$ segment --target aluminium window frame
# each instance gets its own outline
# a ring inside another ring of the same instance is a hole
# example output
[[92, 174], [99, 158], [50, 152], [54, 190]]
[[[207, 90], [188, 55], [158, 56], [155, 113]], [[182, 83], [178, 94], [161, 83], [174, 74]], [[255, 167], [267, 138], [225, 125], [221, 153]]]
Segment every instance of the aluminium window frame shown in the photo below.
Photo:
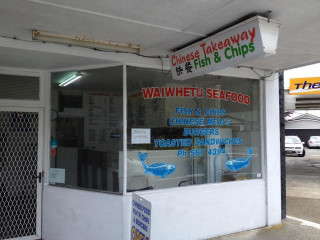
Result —
[[[45, 148], [44, 169], [45, 173], [44, 180], [44, 186], [49, 186], [57, 187], [68, 188], [76, 190], [81, 190], [95, 192], [110, 194], [119, 195], [123, 195], [124, 188], [122, 192], [101, 191], [93, 189], [77, 187], [73, 187], [67, 186], [69, 187], [60, 186], [49, 183], [50, 158], [50, 147], [51, 125], [51, 78], [53, 73], [67, 71], [76, 71], [91, 70], [107, 68], [116, 67], [122, 66], [122, 69], [124, 69], [124, 62], [114, 62], [114, 63], [94, 65], [77, 67], [67, 68], [54, 69], [50, 71], [45, 73], [46, 85], [45, 91], [46, 101], [45, 110], [46, 108], [45, 116], [47, 128], [45, 130], [44, 144]], [[125, 108], [125, 103], [123, 103], [123, 108]], [[126, 122], [122, 124], [126, 127]], [[124, 164], [124, 157], [122, 160]], [[125, 87], [123, 85], [123, 90]], [[125, 121], [125, 119], [122, 120]]]
[[[47, 98], [46, 105], [46, 119], [48, 119], [47, 124], [49, 124], [46, 134], [46, 156], [45, 160], [47, 164], [43, 164], [46, 167], [45, 172], [49, 173], [50, 147], [49, 141], [50, 142], [49, 138], [51, 130], [50, 127], [50, 113], [51, 105], [50, 101], [51, 97], [51, 74], [56, 72], [76, 70], [86, 70], [111, 67], [122, 66], [123, 72], [122, 71], [123, 89], [123, 158], [118, 161], [122, 161], [123, 167], [123, 172], [122, 193], [117, 193], [105, 191], [96, 191], [98, 192], [127, 196], [132, 196], [132, 192], [127, 192], [127, 123], [127, 67], [145, 68], [150, 69], [158, 70], [167, 71], [167, 69], [162, 69], [162, 67], [148, 66], [137, 64], [113, 63], [115, 64], [108, 64], [88, 66], [77, 67], [71, 68], [55, 69], [51, 71], [46, 73], [48, 81], [46, 85], [46, 94]], [[265, 180], [266, 173], [265, 160], [265, 118], [266, 114], [263, 106], [265, 105], [265, 87], [264, 82], [258, 79], [253, 80], [260, 82], [259, 87], [259, 99], [260, 128], [261, 152], [261, 171], [262, 175], [261, 179], [251, 179], [246, 181], [258, 181]], [[168, 188], [164, 189], [155, 189], [147, 191], [143, 191], [143, 194], [151, 194], [155, 192], [164, 192], [182, 190], [177, 188]], [[182, 189], [194, 188], [192, 189], [210, 185], [217, 183], [206, 183], [208, 184], [203, 184], [191, 186], [186, 186]], [[82, 190], [89, 191], [94, 191], [96, 190], [80, 188], [72, 187], [72, 189]], [[45, 185], [49, 185], [48, 173], [45, 177]], [[242, 78], [253, 79], [253, 78], [238, 76]], [[228, 77], [236, 78], [236, 76], [230, 76]], [[134, 193], [140, 193], [138, 191]]]

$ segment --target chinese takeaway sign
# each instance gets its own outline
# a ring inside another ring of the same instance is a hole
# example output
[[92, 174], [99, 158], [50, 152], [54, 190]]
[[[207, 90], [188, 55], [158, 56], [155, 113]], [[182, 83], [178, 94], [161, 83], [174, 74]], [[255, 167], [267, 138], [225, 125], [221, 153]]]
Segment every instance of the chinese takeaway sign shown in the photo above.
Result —
[[169, 58], [173, 79], [178, 80], [183, 80], [198, 76], [218, 70], [236, 65], [266, 56], [272, 55], [276, 53], [279, 29], [280, 24], [273, 20], [269, 20], [265, 18], [257, 16], [231, 27], [223, 31], [174, 53]]

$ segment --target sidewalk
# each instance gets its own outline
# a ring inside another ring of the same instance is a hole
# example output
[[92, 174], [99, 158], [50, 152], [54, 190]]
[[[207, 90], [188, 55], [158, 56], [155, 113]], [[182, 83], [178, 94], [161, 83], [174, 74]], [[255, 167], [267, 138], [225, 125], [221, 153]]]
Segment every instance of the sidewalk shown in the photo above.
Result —
[[287, 218], [282, 221], [282, 224], [270, 227], [262, 228], [228, 235], [207, 239], [208, 240], [320, 240], [320, 225], [312, 222], [304, 221], [301, 219], [292, 218], [288, 216]]

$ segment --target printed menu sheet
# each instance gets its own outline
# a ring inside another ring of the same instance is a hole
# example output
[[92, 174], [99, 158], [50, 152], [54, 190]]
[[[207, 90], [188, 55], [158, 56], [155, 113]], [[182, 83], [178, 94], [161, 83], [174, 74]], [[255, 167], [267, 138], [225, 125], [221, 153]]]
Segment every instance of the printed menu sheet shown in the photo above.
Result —
[[122, 101], [122, 95], [120, 94], [97, 92], [88, 92], [85, 98], [87, 102], [86, 107], [86, 141], [86, 147], [92, 148], [96, 148], [102, 150], [112, 150], [114, 145], [119, 143], [119, 138], [121, 138], [122, 126], [122, 108], [123, 110]]

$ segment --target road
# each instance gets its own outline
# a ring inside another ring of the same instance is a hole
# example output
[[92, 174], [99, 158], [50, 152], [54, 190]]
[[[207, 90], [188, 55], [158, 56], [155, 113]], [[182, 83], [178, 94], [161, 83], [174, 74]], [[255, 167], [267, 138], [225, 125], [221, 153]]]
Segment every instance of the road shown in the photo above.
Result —
[[297, 157], [287, 156], [286, 159], [287, 183], [287, 215], [311, 221], [315, 222], [320, 224], [320, 149], [311, 149], [305, 148], [306, 152], [305, 157]]

